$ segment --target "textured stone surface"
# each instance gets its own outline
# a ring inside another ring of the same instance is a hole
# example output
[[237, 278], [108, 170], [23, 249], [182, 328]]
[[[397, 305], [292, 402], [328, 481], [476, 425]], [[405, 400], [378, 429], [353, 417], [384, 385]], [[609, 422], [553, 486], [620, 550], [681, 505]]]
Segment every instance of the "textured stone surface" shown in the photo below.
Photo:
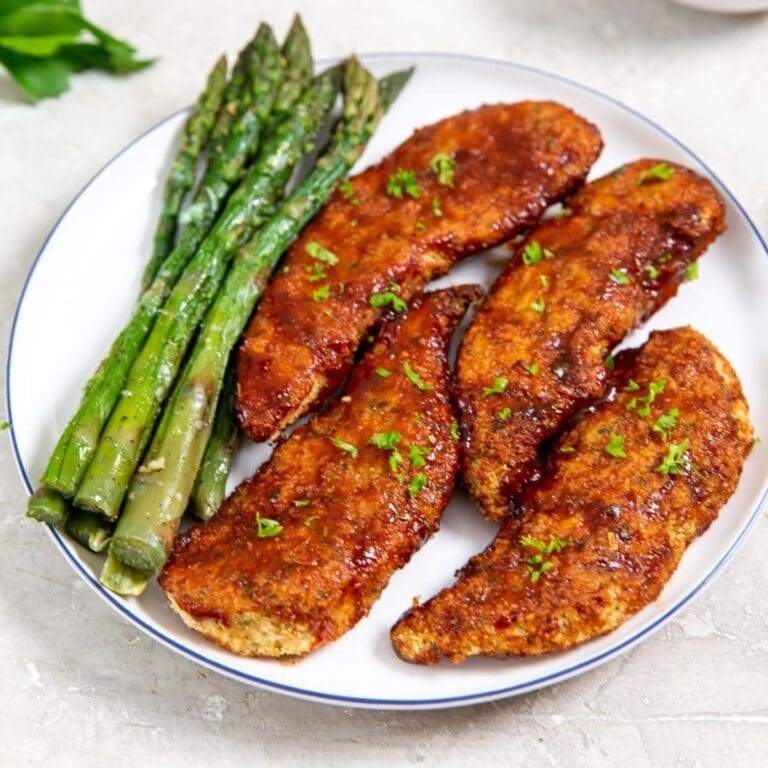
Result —
[[[0, 689], [0, 766], [53, 765], [139, 765], [406, 765], [605, 766], [748, 767], [765, 765], [768, 752], [768, 568], [768, 524], [762, 519], [730, 568], [682, 616], [630, 654], [578, 679], [532, 695], [491, 705], [440, 712], [400, 713], [354, 711], [309, 704], [258, 691], [204, 671], [136, 632], [82, 584], [35, 525], [21, 518], [24, 499], [6, 436], [0, 436]], [[5, 342], [22, 280], [45, 236], [71, 198], [112, 155], [149, 126], [192, 100], [209, 64], [222, 49], [234, 50], [261, 16], [283, 31], [295, 6], [304, 13], [318, 56], [379, 50], [457, 51], [508, 59], [558, 72], [612, 94], [661, 123], [707, 160], [743, 202], [759, 226], [768, 227], [768, 118], [767, 17], [710, 17], [656, 0], [452, 0], [263, 1], [133, 0], [129, 3], [85, 0], [92, 17], [162, 59], [146, 73], [120, 81], [91, 73], [77, 78], [69, 95], [33, 108], [17, 102], [15, 88], [0, 75], [0, 211], [0, 334]]]

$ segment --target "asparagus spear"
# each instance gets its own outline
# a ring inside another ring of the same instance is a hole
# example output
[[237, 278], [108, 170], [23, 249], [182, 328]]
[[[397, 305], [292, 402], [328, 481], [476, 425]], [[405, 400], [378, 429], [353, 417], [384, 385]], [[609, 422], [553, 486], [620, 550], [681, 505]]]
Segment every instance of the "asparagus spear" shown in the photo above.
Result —
[[128, 596], [138, 596], [143, 592], [148, 582], [148, 577], [118, 561], [112, 554], [108, 552], [100, 578], [100, 583], [117, 594]]
[[[271, 113], [282, 77], [278, 45], [269, 27], [262, 24], [253, 42], [241, 55], [230, 82], [239, 83], [241, 87], [236, 104], [228, 103], [219, 115], [226, 113], [226, 133], [214, 140], [205, 172], [196, 190], [191, 204], [181, 217], [185, 236], [190, 226], [193, 232], [185, 240], [193, 251], [200, 243], [215, 221], [228, 194], [241, 179], [248, 164], [258, 148], [259, 141]], [[241, 81], [237, 74], [238, 66], [247, 69]], [[222, 130], [222, 122], [216, 124]], [[231, 115], [228, 108], [236, 111]]]
[[163, 193], [162, 210], [154, 236], [152, 254], [143, 274], [142, 291], [150, 286], [160, 266], [172, 249], [177, 228], [177, 221], [184, 197], [194, 183], [196, 162], [200, 153], [206, 146], [217, 114], [221, 105], [226, 82], [227, 66], [226, 56], [221, 56], [208, 76], [206, 84], [185, 124]]
[[255, 68], [255, 63], [261, 56], [261, 49], [266, 46], [276, 44], [270, 27], [262, 22], [258, 28], [256, 33], [239, 54], [224, 92], [223, 104], [216, 118], [211, 135], [211, 154], [218, 154], [221, 150], [235, 119], [250, 103], [250, 94], [248, 86], [248, 80]]
[[55, 492], [50, 491], [43, 487], [40, 487], [33, 493], [28, 502], [27, 509], [27, 516], [44, 523], [58, 527], [62, 526], [65, 522], [70, 511], [68, 502]]
[[75, 497], [75, 504], [82, 508], [100, 512], [113, 521], [117, 516], [128, 484], [136, 468], [160, 409], [176, 376], [187, 346], [224, 277], [232, 255], [269, 216], [305, 145], [322, 124], [335, 99], [337, 85], [335, 73], [329, 72], [315, 79], [297, 106], [293, 118], [285, 122], [268, 143], [259, 159], [229, 200], [225, 210], [189, 264], [168, 298], [141, 351], [136, 358]]
[[226, 484], [233, 458], [239, 443], [239, 433], [235, 422], [234, 409], [234, 400], [235, 378], [233, 361], [231, 359], [224, 378], [221, 393], [217, 405], [210, 437], [206, 446], [199, 472], [196, 479], [190, 502], [190, 506], [195, 515], [206, 522], [214, 516], [225, 496]]
[[164, 564], [204, 451], [229, 355], [240, 335], [279, 258], [334, 190], [336, 185], [358, 158], [381, 116], [376, 79], [355, 59], [350, 59], [344, 68], [345, 104], [343, 117], [337, 125], [329, 145], [309, 175], [288, 198], [264, 227], [239, 253], [206, 318], [191, 356], [176, 387], [173, 403], [148, 452], [149, 459], [163, 466], [153, 475], [136, 475], [110, 546], [110, 552], [122, 562], [146, 574], [156, 573]]
[[81, 510], [73, 509], [66, 520], [65, 530], [68, 535], [93, 552], [102, 552], [108, 544], [112, 534], [112, 527], [99, 515]]
[[282, 47], [281, 52], [285, 61], [286, 71], [286, 76], [278, 91], [273, 112], [272, 122], [275, 126], [284, 119], [312, 77], [313, 65], [310, 42], [300, 16], [296, 14]]
[[415, 67], [410, 67], [409, 69], [394, 72], [380, 80], [378, 86], [379, 99], [383, 110], [387, 111], [393, 102], [394, 102], [413, 74]]
[[[142, 295], [133, 316], [113, 344], [107, 356], [86, 386], [79, 408], [58, 442], [42, 478], [42, 483], [47, 489], [69, 497], [73, 496], [94, 454], [100, 434], [123, 388], [129, 370], [170, 292], [213, 223], [222, 204], [253, 150], [254, 141], [260, 130], [259, 116], [263, 117], [263, 104], [227, 124], [231, 130], [229, 137], [211, 162], [200, 187], [189, 225], [183, 231], [178, 245], [163, 263], [151, 285]], [[269, 56], [266, 48], [260, 60], [265, 60], [263, 78], [273, 84], [279, 66], [276, 44]], [[42, 510], [43, 501], [39, 499], [37, 507], [28, 506], [28, 514], [38, 519], [55, 513], [55, 501], [49, 496], [44, 500], [48, 509]], [[245, 65], [239, 60], [241, 70]]]

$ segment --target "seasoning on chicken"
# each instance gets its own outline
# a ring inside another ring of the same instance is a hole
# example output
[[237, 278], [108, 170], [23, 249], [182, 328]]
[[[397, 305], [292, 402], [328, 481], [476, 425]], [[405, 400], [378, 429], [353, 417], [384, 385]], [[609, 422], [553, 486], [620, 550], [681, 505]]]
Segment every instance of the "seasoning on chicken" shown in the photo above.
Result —
[[277, 446], [271, 459], [229, 496], [214, 520], [179, 536], [159, 582], [185, 623], [238, 654], [260, 656], [300, 656], [339, 637], [366, 615], [396, 569], [400, 568], [436, 529], [453, 490], [458, 463], [455, 416], [451, 402], [447, 348], [456, 325], [480, 291], [474, 287], [459, 287], [427, 294], [413, 302], [409, 312], [388, 323], [353, 372], [341, 398]]
[[707, 339], [689, 327], [654, 333], [644, 347], [619, 354], [608, 397], [580, 418], [554, 445], [543, 482], [525, 489], [520, 500], [520, 517], [507, 517], [494, 543], [467, 563], [456, 582], [423, 605], [410, 610], [391, 631], [394, 647], [401, 659], [429, 665], [445, 657], [456, 664], [471, 656], [531, 656], [565, 649], [611, 631], [657, 597], [677, 566], [688, 544], [708, 528], [735, 489], [753, 440], [747, 405], [732, 367]]
[[402, 308], [433, 278], [445, 274], [458, 260], [505, 241], [536, 223], [546, 207], [580, 186], [603, 146], [597, 129], [567, 108], [552, 102], [523, 102], [482, 107], [455, 115], [421, 129], [378, 164], [346, 182], [289, 251], [253, 317], [238, 355], [236, 406], [240, 427], [255, 441], [273, 437], [302, 414], [313, 409], [344, 380], [361, 341], [387, 310]]
[[511, 263], [497, 280], [462, 341], [457, 363], [457, 396], [463, 440], [462, 471], [465, 484], [486, 517], [499, 521], [515, 509], [515, 498], [524, 486], [537, 478], [539, 453], [543, 443], [559, 431], [572, 413], [602, 394], [611, 359], [608, 353], [632, 329], [653, 314], [673, 296], [693, 263], [724, 228], [724, 205], [710, 181], [681, 166], [645, 159], [626, 165], [581, 189], [567, 201], [561, 215], [540, 225], [521, 243]]

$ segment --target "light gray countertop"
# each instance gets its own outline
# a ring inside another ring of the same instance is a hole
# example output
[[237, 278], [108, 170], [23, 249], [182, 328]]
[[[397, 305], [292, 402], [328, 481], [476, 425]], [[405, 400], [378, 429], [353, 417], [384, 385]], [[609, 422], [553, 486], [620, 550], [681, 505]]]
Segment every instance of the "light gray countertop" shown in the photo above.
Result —
[[[6, 436], [0, 437], [0, 690], [0, 766], [139, 765], [392, 765], [615, 766], [764, 766], [768, 757], [768, 525], [764, 518], [719, 580], [664, 629], [619, 660], [557, 687], [494, 704], [437, 712], [406, 713], [354, 711], [307, 703], [252, 689], [200, 668], [138, 633], [91, 592], [62, 559], [39, 527], [23, 518], [25, 496]], [[0, 76], [0, 244], [0, 336], [7, 341], [15, 305], [29, 267], [48, 232], [70, 200], [106, 161], [145, 129], [193, 99], [210, 63], [223, 50], [234, 51], [261, 17], [284, 31], [295, 8], [303, 12], [318, 57], [370, 51], [429, 50], [479, 54], [541, 67], [590, 85], [633, 106], [678, 136], [719, 174], [763, 230], [768, 226], [768, 16], [721, 17], [705, 15], [656, 0], [398, 0], [315, 1], [84, 0], [89, 15], [160, 61], [144, 73], [120, 81], [97, 73], [77, 76], [68, 95], [31, 107], [18, 102], [12, 85]]]

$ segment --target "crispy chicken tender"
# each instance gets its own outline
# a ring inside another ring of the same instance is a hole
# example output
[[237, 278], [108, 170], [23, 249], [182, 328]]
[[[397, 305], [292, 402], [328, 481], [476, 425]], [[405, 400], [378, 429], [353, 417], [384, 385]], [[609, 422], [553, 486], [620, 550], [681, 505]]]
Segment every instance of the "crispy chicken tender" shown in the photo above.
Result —
[[[498, 278], [463, 339], [457, 362], [457, 395], [463, 442], [462, 475], [468, 490], [487, 518], [501, 520], [514, 509], [514, 500], [525, 484], [537, 478], [538, 455], [543, 442], [558, 432], [571, 414], [601, 394], [606, 380], [606, 355], [628, 332], [664, 305], [676, 292], [688, 268], [724, 228], [724, 204], [710, 181], [683, 167], [645, 158], [623, 167], [579, 190], [566, 204], [565, 216], [547, 221], [529, 233], [505, 271]], [[647, 172], [659, 168], [672, 170], [672, 176], [661, 170], [661, 179]]]
[[654, 333], [643, 348], [620, 353], [607, 399], [590, 411], [559, 438], [552, 451], [544, 480], [522, 492], [520, 518], [507, 517], [495, 541], [466, 565], [457, 582], [421, 606], [410, 610], [392, 629], [392, 642], [401, 659], [430, 665], [443, 657], [457, 664], [470, 656], [530, 656], [566, 649], [612, 630], [657, 597], [679, 563], [688, 544], [707, 529], [736, 487], [753, 439], [747, 405], [732, 367], [707, 339], [689, 327]]
[[269, 461], [226, 500], [214, 520], [179, 536], [159, 581], [175, 609], [189, 626], [236, 653], [255, 656], [301, 656], [339, 637], [366, 615], [390, 578], [439, 526], [440, 517], [450, 498], [458, 466], [458, 447], [450, 395], [447, 349], [454, 328], [480, 289], [462, 287], [429, 293], [414, 301], [407, 314], [389, 322], [351, 375], [342, 398], [278, 445]]
[[504, 241], [536, 223], [547, 206], [580, 186], [603, 146], [597, 129], [567, 108], [552, 102], [524, 102], [481, 107], [455, 115], [420, 129], [381, 162], [358, 175], [340, 189], [291, 248], [251, 320], [237, 358], [236, 410], [241, 428], [255, 441], [271, 438], [337, 388], [351, 368], [358, 345], [391, 304], [371, 305], [372, 295], [390, 292], [409, 302], [430, 280], [447, 272], [458, 260]]

